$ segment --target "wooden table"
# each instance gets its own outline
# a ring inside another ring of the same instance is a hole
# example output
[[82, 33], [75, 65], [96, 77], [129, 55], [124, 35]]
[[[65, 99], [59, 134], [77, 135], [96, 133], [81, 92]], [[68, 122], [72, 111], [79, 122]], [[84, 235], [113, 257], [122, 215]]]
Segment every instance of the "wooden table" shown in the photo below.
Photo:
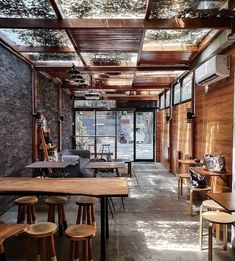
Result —
[[123, 162], [109, 162], [101, 161], [97, 161], [95, 162], [91, 162], [87, 164], [85, 168], [90, 169], [94, 169], [94, 172], [93, 177], [96, 177], [98, 170], [99, 169], [114, 169], [116, 170], [116, 174], [119, 178], [120, 177], [119, 170], [117, 169], [121, 168], [125, 168], [125, 163]]
[[222, 206], [223, 207], [228, 211], [231, 212], [235, 212], [235, 193], [230, 192], [218, 193], [213, 193], [209, 192], [208, 194], [207, 192], [208, 197], [212, 199]]
[[108, 224], [107, 201], [107, 197], [124, 197], [128, 196], [128, 188], [127, 179], [118, 177], [106, 178], [62, 178], [58, 179], [50, 178], [22, 178], [8, 177], [0, 178], [0, 195], [20, 195], [24, 194], [33, 195], [79, 195], [99, 197], [101, 200], [101, 261], [105, 261], [106, 259], [105, 255], [106, 251], [106, 239], [108, 236]]
[[43, 170], [44, 169], [53, 169], [57, 170], [57, 174], [57, 176], [59, 172], [58, 171], [60, 170], [64, 171], [64, 170], [67, 166], [71, 164], [71, 161], [63, 161], [59, 162], [55, 161], [37, 161], [31, 164], [26, 166], [26, 168], [37, 169], [42, 170], [40, 171], [41, 176], [45, 177], [46, 175]]
[[212, 176], [216, 177], [217, 176], [222, 178], [223, 180], [225, 176], [230, 176], [233, 174], [230, 172], [219, 172], [209, 171], [203, 168], [196, 167], [192, 167], [191, 169], [196, 172], [203, 176]]
[[131, 168], [132, 160], [131, 162], [130, 158], [123, 158], [121, 159], [112, 159], [111, 162], [125, 162], [123, 163], [127, 164], [128, 168], [128, 174], [131, 179], [132, 175], [132, 166]]

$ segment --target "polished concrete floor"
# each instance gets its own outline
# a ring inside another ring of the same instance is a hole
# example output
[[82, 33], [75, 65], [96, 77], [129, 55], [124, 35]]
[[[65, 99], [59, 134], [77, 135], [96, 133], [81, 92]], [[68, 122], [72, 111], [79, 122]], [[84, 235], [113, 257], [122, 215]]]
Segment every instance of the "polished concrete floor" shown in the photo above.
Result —
[[[170, 261], [207, 261], [207, 236], [204, 236], [203, 251], [199, 250], [198, 236], [199, 232], [199, 200], [194, 207], [194, 216], [189, 218], [188, 211], [189, 203], [186, 190], [184, 197], [178, 200], [177, 195], [177, 183], [176, 178], [165, 170], [160, 164], [152, 163], [133, 163], [136, 177], [129, 180], [130, 187], [129, 192], [129, 198], [125, 198], [125, 211], [123, 210], [120, 199], [116, 198], [114, 200], [116, 208], [116, 212], [114, 218], [110, 218], [110, 238], [107, 243], [107, 261]], [[8, 239], [5, 243], [8, 261], [13, 261], [26, 260], [26, 255], [27, 241], [25, 236]], [[214, 244], [213, 255], [213, 261], [225, 260], [230, 261], [235, 260], [235, 254], [230, 244], [227, 251], [222, 250], [222, 247]], [[65, 237], [59, 237], [56, 234], [56, 248], [59, 261], [67, 261], [69, 248], [68, 241]], [[93, 241], [93, 249], [94, 261], [98, 261], [100, 256], [99, 223], [99, 203], [97, 209], [97, 234]], [[76, 206], [74, 203], [75, 198], [71, 197], [66, 207], [69, 224], [73, 224], [76, 219]], [[37, 217], [38, 221], [45, 221], [47, 209], [43, 203], [44, 199], [40, 198], [40, 203], [37, 209]], [[16, 208], [14, 207], [0, 218], [7, 222], [16, 222]]]

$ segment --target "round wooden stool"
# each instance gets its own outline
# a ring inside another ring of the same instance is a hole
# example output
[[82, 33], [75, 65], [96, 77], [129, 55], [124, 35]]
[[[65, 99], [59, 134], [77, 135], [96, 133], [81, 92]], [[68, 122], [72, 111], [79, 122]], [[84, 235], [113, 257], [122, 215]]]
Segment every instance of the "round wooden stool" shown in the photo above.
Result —
[[46, 199], [45, 202], [49, 207], [48, 212], [48, 220], [46, 221], [55, 223], [55, 207], [57, 206], [58, 212], [58, 216], [59, 232], [60, 237], [63, 233], [63, 227], [65, 231], [66, 227], [67, 229], [67, 224], [65, 212], [64, 208], [64, 204], [67, 202], [67, 198], [62, 196], [51, 196]]
[[[199, 242], [200, 250], [202, 250], [203, 231], [203, 221], [202, 214], [204, 209], [206, 209], [206, 211], [221, 211], [226, 212], [226, 210], [220, 205], [213, 200], [204, 200], [201, 205], [200, 210], [200, 219], [199, 236]], [[220, 225], [218, 224], [216, 224], [216, 239], [217, 243], [219, 242], [220, 238]], [[226, 243], [226, 248], [227, 246], [227, 241]], [[224, 249], [226, 249], [225, 247], [224, 245]]]
[[97, 199], [93, 197], [91, 197], [81, 196], [76, 199], [76, 203], [78, 206], [78, 211], [76, 224], [87, 224], [96, 227], [95, 209], [95, 205], [97, 201]]
[[44, 261], [48, 260], [46, 258], [46, 239], [48, 240], [48, 244], [50, 252], [50, 260], [53, 261], [57, 261], [56, 254], [54, 240], [54, 233], [56, 232], [57, 226], [56, 224], [49, 222], [42, 222], [40, 223], [34, 224], [30, 226], [30, 229], [26, 231], [26, 232], [29, 237], [28, 244], [29, 242], [28, 249], [28, 261], [31, 261], [33, 255], [32, 246], [34, 242], [34, 239], [36, 239], [37, 247], [38, 247], [37, 252], [37, 256], [36, 260]]
[[193, 203], [194, 193], [197, 192], [207, 192], [211, 191], [211, 187], [209, 186], [208, 186], [205, 188], [198, 188], [190, 186], [189, 185], [190, 193], [190, 202], [189, 211], [189, 215], [192, 216], [193, 207]]
[[223, 235], [224, 243], [226, 242], [227, 245], [227, 225], [232, 224], [234, 224], [235, 220], [235, 217], [230, 214], [222, 212], [214, 211], [210, 211], [202, 213], [202, 218], [209, 222], [209, 226], [208, 230], [209, 234], [208, 241], [208, 261], [212, 261], [212, 233], [213, 225], [215, 224], [219, 224], [224, 226], [223, 229]]
[[73, 225], [67, 228], [65, 231], [66, 236], [69, 238], [70, 242], [70, 248], [69, 261], [73, 261], [78, 259], [79, 255], [79, 241], [83, 241], [83, 256], [82, 261], [92, 261], [92, 252], [91, 239], [95, 233], [96, 231], [95, 227], [91, 226], [92, 225], [80, 224], [76, 224], [78, 225]]
[[27, 222], [28, 224], [32, 224], [36, 222], [35, 207], [38, 201], [38, 198], [33, 196], [27, 196], [25, 197], [18, 198], [15, 200], [15, 204], [18, 206], [18, 210], [17, 223], [24, 223], [25, 219], [25, 215], [27, 214]]
[[183, 191], [183, 180], [186, 179], [190, 180], [190, 176], [191, 177], [189, 173], [180, 173], [182, 174], [178, 174], [178, 199], [181, 195], [182, 197]]

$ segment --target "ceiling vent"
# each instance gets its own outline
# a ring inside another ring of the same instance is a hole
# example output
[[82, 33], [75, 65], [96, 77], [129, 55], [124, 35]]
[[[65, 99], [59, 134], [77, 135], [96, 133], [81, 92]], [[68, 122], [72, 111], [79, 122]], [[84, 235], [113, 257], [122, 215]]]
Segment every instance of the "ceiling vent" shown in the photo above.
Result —
[[101, 97], [100, 93], [90, 92], [89, 93], [85, 93], [84, 98], [88, 100], [99, 100]]
[[208, 85], [213, 83], [230, 76], [230, 61], [229, 56], [223, 55], [218, 55], [213, 57], [199, 67], [195, 70], [195, 80], [197, 84], [202, 85]]

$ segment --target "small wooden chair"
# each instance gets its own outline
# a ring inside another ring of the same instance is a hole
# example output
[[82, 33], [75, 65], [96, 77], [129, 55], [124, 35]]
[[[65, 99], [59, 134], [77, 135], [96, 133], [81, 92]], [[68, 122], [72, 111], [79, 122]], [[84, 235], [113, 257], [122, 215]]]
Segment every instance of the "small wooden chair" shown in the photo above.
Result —
[[95, 207], [97, 199], [98, 198], [83, 196], [76, 198], [76, 203], [78, 206], [78, 211], [76, 224], [87, 224], [96, 227]]
[[[201, 205], [200, 210], [200, 219], [199, 236], [199, 242], [200, 250], [202, 250], [203, 231], [203, 220], [202, 215], [204, 210], [206, 209], [206, 211], [221, 211], [226, 212], [226, 210], [220, 205], [213, 200], [204, 200]], [[216, 241], [219, 242], [220, 238], [219, 231], [220, 233], [220, 227], [217, 223], [216, 228]], [[226, 242], [226, 246], [227, 248], [227, 244]], [[225, 250], [225, 245], [224, 248]]]
[[31, 225], [29, 230], [27, 231], [26, 232], [29, 238], [28, 243], [29, 243], [28, 248], [28, 255], [27, 260], [30, 261], [32, 260], [33, 252], [33, 248], [32, 248], [34, 241], [35, 238], [37, 242], [37, 246], [40, 248], [37, 251], [37, 258], [35, 259], [42, 261], [46, 261], [46, 238], [48, 241], [48, 245], [50, 252], [50, 259], [51, 261], [55, 261], [57, 260], [55, 246], [54, 239], [54, 235], [57, 229], [57, 225], [53, 223], [49, 222], [43, 222]]
[[222, 212], [214, 211], [210, 211], [202, 213], [202, 218], [209, 222], [208, 233], [209, 231], [208, 244], [208, 261], [212, 261], [212, 231], [214, 224], [218, 224], [223, 225], [223, 234], [224, 244], [228, 245], [227, 244], [227, 225], [232, 224], [234, 225], [235, 219], [235, 217], [230, 214]]
[[17, 222], [18, 224], [26, 222], [25, 221], [25, 216], [27, 213], [27, 222], [28, 224], [32, 224], [36, 222], [35, 205], [37, 204], [38, 200], [38, 198], [34, 196], [28, 196], [24, 197], [16, 198], [15, 203], [18, 207], [18, 213]]
[[45, 202], [49, 207], [48, 212], [48, 222], [52, 222], [55, 223], [55, 207], [57, 207], [58, 211], [58, 216], [59, 232], [60, 237], [63, 233], [63, 228], [64, 230], [67, 228], [66, 213], [65, 215], [64, 205], [67, 201], [67, 198], [62, 196], [51, 196], [46, 199]]
[[69, 261], [73, 261], [78, 259], [79, 255], [79, 242], [83, 242], [83, 256], [82, 261], [91, 261], [93, 260], [92, 255], [92, 251], [91, 240], [94, 235], [96, 232], [96, 228], [90, 225], [82, 224], [76, 224], [78, 225], [73, 225], [68, 227], [65, 231], [66, 236], [67, 236], [70, 241], [70, 246]]

